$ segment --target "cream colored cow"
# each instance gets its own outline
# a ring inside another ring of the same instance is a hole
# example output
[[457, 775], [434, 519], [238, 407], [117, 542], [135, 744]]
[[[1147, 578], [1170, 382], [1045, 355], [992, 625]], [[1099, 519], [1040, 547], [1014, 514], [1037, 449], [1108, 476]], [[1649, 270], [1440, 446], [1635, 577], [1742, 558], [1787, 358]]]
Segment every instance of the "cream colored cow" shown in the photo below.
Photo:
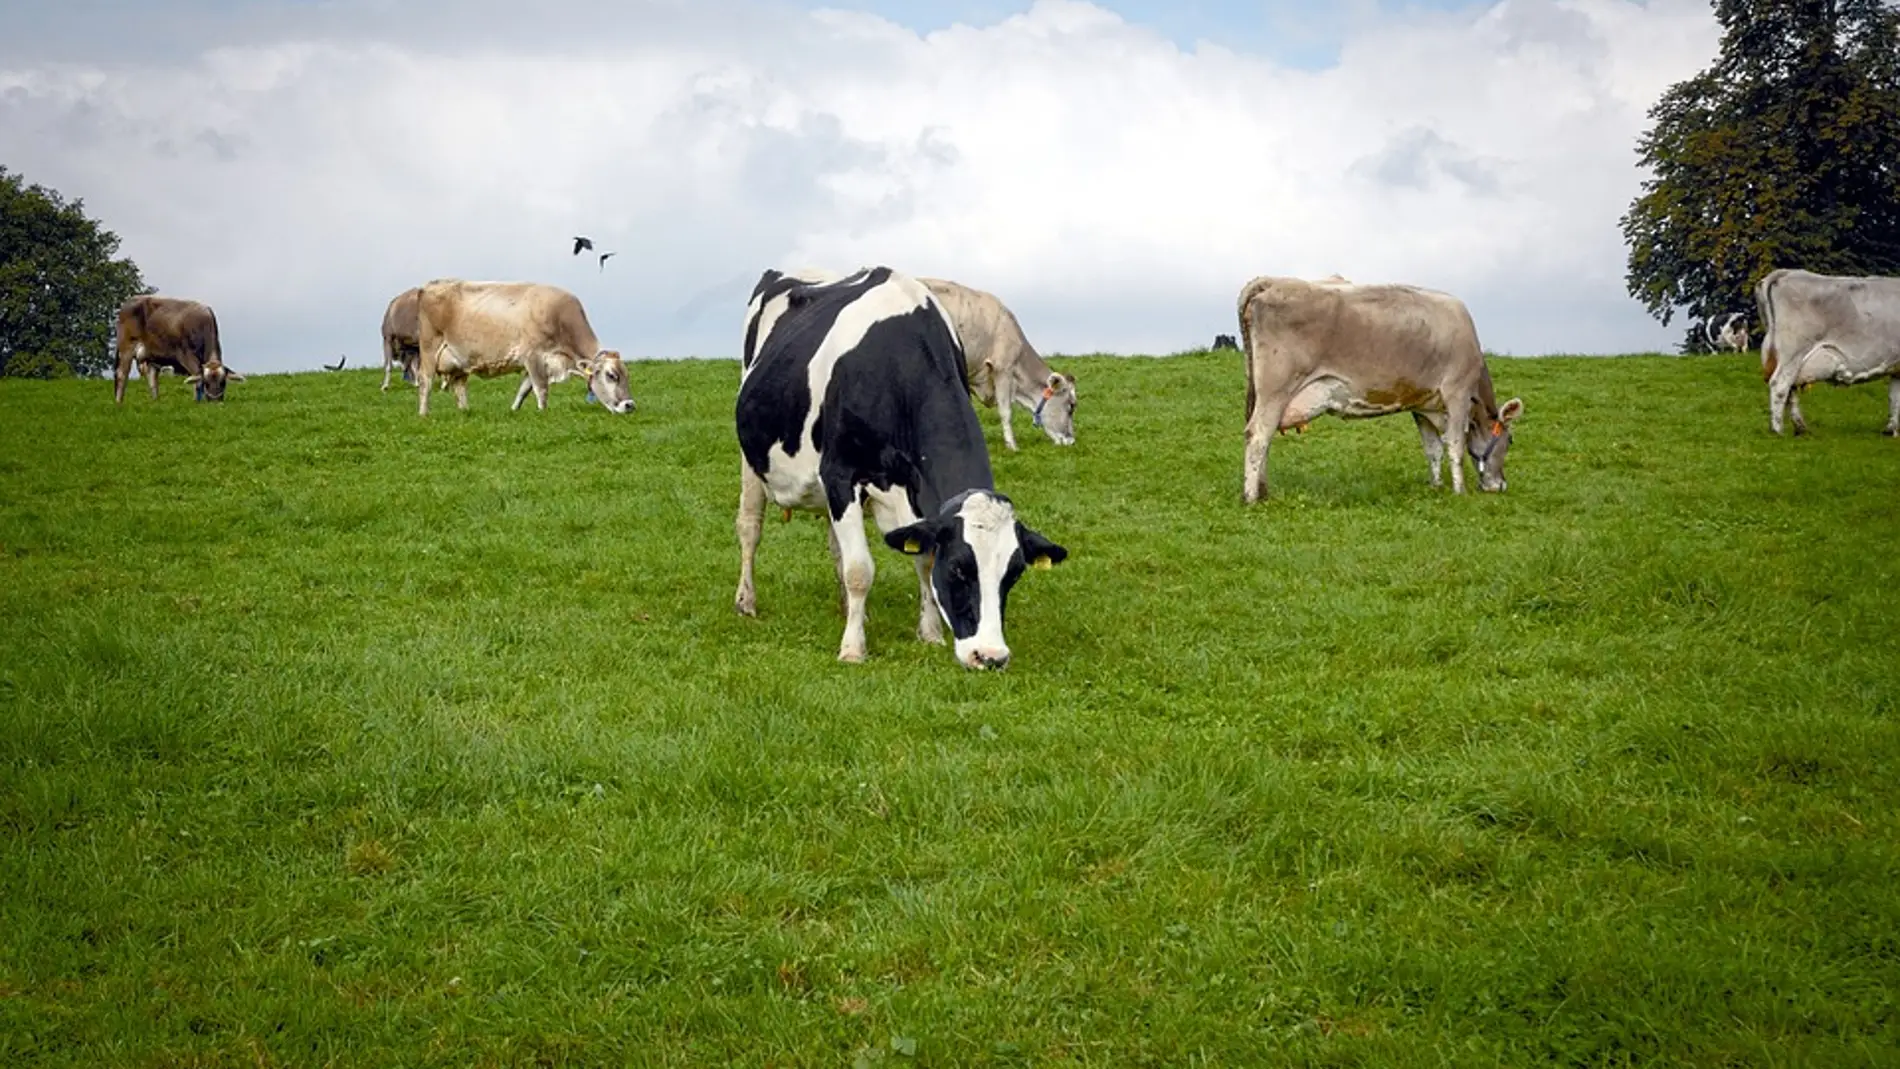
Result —
[[495, 377], [517, 371], [526, 372], [510, 409], [518, 409], [532, 390], [539, 408], [546, 409], [547, 386], [578, 372], [607, 409], [620, 415], [634, 410], [625, 366], [617, 352], [602, 349], [578, 299], [561, 288], [534, 283], [437, 280], [422, 286], [418, 299], [419, 356], [417, 374], [420, 415], [427, 416], [433, 379], [441, 374], [456, 393], [458, 408], [467, 409], [467, 382], [470, 376]]

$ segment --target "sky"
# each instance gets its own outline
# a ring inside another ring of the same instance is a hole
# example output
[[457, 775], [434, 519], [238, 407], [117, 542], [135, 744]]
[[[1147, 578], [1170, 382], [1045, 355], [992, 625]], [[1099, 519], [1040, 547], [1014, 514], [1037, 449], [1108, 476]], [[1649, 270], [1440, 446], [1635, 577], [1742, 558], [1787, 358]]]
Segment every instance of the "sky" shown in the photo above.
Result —
[[[1234, 297], [1252, 276], [1272, 274], [1418, 284], [1464, 298], [1488, 350], [1518, 355], [1671, 351], [1682, 326], [1660, 327], [1626, 292], [1619, 218], [1640, 190], [1635, 145], [1661, 92], [1711, 63], [1719, 37], [1708, 0], [1251, 0], [839, 0], [79, 0], [0, 8], [0, 165], [85, 202], [161, 294], [204, 300], [217, 311], [227, 362], [245, 372], [312, 370], [339, 357], [380, 366], [380, 316], [395, 293], [434, 277], [541, 281], [579, 295], [604, 345], [633, 358], [736, 357], [749, 288], [766, 267], [887, 265], [914, 275], [947, 277], [1000, 295], [1043, 353], [1175, 353], [1236, 331]], [[604, 266], [569, 251], [580, 233], [617, 255]]]

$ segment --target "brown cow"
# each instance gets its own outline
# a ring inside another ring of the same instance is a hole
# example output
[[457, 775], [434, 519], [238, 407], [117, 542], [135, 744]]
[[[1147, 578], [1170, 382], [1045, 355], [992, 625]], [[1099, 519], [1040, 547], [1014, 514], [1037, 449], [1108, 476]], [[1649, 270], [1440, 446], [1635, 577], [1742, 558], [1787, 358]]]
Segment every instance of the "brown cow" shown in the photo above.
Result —
[[1449, 447], [1454, 492], [1464, 492], [1463, 454], [1470, 453], [1485, 491], [1505, 490], [1504, 461], [1523, 402], [1515, 398], [1499, 407], [1471, 317], [1463, 302], [1448, 294], [1402, 285], [1356, 285], [1342, 281], [1265, 277], [1251, 280], [1239, 294], [1238, 317], [1249, 370], [1243, 499], [1252, 504], [1265, 494], [1267, 454], [1275, 431], [1303, 427], [1313, 418], [1331, 412], [1343, 418], [1371, 418], [1410, 410], [1417, 424], [1434, 486], [1440, 485], [1440, 465]]
[[413, 381], [419, 353], [418, 303], [420, 286], [403, 291], [390, 301], [382, 322], [383, 349], [385, 360], [385, 374], [381, 389], [386, 392], [390, 388], [392, 368], [399, 363], [402, 368], [404, 381]]
[[516, 370], [526, 372], [510, 410], [518, 409], [532, 389], [540, 409], [546, 409], [547, 386], [579, 371], [587, 380], [591, 390], [608, 410], [621, 415], [634, 409], [624, 364], [617, 352], [602, 349], [577, 297], [558, 287], [532, 283], [450, 281], [435, 280], [421, 287], [418, 302], [419, 355], [417, 377], [420, 415], [427, 416], [433, 377], [441, 374], [456, 393], [458, 408], [467, 410], [467, 381], [472, 374], [490, 379]]
[[1019, 405], [1032, 411], [1034, 422], [1058, 445], [1072, 445], [1075, 440], [1073, 417], [1077, 402], [1074, 377], [1055, 372], [1035, 351], [1013, 313], [993, 294], [942, 279], [918, 278], [931, 291], [953, 323], [965, 352], [970, 392], [985, 405], [998, 408], [1005, 445], [1013, 452], [1018, 449], [1012, 426], [1013, 407]]
[[158, 396], [158, 376], [160, 367], [170, 367], [185, 375], [200, 399], [222, 400], [227, 382], [242, 381], [242, 376], [223, 367], [216, 318], [210, 307], [195, 301], [146, 295], [128, 299], [118, 310], [116, 325], [117, 362], [114, 379], [115, 403], [122, 403], [132, 367], [137, 362], [155, 400]]

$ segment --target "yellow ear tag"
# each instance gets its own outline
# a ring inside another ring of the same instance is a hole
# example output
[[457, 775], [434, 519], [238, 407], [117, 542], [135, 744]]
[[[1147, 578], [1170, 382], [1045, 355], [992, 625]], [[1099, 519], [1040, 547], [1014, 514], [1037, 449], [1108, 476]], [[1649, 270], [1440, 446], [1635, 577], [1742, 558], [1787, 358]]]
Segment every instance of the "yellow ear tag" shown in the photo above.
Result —
[[1050, 557], [1046, 555], [1036, 557], [1032, 564], [1033, 568], [1044, 570], [1050, 569], [1054, 566]]
[[915, 539], [907, 539], [904, 544], [904, 552], [914, 554], [920, 552], [921, 548], [920, 542]]

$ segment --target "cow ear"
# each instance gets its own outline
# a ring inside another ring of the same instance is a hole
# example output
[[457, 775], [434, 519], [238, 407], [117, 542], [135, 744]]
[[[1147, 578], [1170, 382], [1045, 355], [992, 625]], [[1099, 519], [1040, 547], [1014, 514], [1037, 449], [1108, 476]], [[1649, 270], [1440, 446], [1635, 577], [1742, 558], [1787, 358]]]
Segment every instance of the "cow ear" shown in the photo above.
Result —
[[1060, 391], [1065, 385], [1065, 379], [1060, 373], [1052, 372], [1049, 376], [1046, 384], [1047, 388], [1053, 391]]
[[244, 382], [244, 376], [236, 371], [229, 371], [226, 376], [227, 382]]
[[202, 379], [202, 375], [197, 375], [195, 374], [188, 377], [184, 380], [186, 385], [197, 385]]
[[1045, 569], [1063, 562], [1068, 554], [1065, 548], [1052, 542], [1037, 532], [1023, 525], [1019, 522], [1017, 526], [1018, 541], [1026, 561], [1034, 568]]
[[917, 555], [933, 552], [936, 544], [936, 535], [933, 525], [925, 522], [918, 523], [895, 529], [885, 534], [885, 541], [891, 548], [909, 555]]
[[1501, 407], [1498, 422], [1508, 425], [1520, 417], [1524, 407], [1523, 402], [1518, 398], [1512, 398]]

